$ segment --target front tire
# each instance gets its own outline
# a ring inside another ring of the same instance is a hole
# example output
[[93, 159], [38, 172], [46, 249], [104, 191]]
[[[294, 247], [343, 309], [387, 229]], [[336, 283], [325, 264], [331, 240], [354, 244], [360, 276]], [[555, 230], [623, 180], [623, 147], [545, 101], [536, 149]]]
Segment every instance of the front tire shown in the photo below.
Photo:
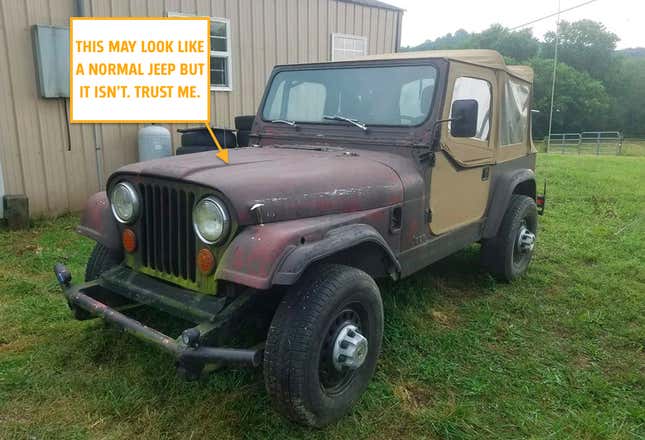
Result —
[[[85, 282], [93, 281], [99, 278], [102, 273], [121, 263], [123, 256], [122, 252], [118, 251], [112, 250], [97, 242], [86, 265], [85, 278]], [[95, 316], [85, 310], [78, 307], [69, 305], [76, 320], [82, 321], [95, 318]]]
[[537, 207], [535, 201], [527, 196], [514, 194], [500, 226], [497, 236], [482, 243], [482, 263], [492, 274], [505, 281], [512, 281], [523, 275], [526, 271], [532, 258], [537, 232]]
[[383, 308], [379, 290], [373, 279], [364, 272], [354, 268], [338, 265], [324, 265], [310, 269], [294, 287], [290, 288], [275, 314], [268, 333], [264, 357], [264, 372], [266, 389], [276, 409], [286, 417], [301, 424], [316, 427], [322, 427], [338, 420], [349, 410], [365, 390], [374, 372], [381, 345], [383, 330]]
[[85, 281], [87, 282], [95, 280], [104, 272], [116, 266], [122, 262], [123, 258], [123, 253], [120, 251], [110, 249], [100, 243], [96, 243], [86, 266]]

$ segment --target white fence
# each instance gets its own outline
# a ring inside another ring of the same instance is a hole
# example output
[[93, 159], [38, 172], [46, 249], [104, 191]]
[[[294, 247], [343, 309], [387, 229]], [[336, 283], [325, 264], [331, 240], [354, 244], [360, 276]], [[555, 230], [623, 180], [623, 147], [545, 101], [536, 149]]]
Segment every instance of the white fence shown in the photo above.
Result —
[[[624, 139], [622, 133], [615, 131], [600, 131], [596, 132], [564, 133], [550, 134], [550, 145], [547, 152], [558, 152], [564, 154], [568, 153], [587, 154], [594, 154], [598, 155], [605, 154], [611, 154], [620, 155], [622, 150], [623, 140]], [[549, 137], [545, 137], [545, 144], [549, 146]]]

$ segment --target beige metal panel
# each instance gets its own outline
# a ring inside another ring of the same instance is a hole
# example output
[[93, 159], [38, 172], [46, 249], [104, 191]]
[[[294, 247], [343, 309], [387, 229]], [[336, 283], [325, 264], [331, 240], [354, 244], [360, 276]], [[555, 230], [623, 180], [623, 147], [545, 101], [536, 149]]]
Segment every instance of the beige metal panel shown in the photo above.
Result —
[[250, 94], [252, 92], [253, 103], [259, 102], [264, 86], [264, 81], [266, 76], [265, 69], [265, 43], [264, 24], [266, 20], [264, 12], [264, 7], [265, 1], [260, 2], [255, 2], [251, 8], [252, 28], [252, 45], [253, 71], [252, 83], [247, 90]]
[[378, 20], [379, 10], [371, 8], [370, 11], [370, 20], [369, 18], [370, 25], [368, 38], [369, 42], [368, 52], [370, 55], [379, 53], [378, 46]]
[[365, 36], [363, 33], [363, 12], [365, 7], [359, 5], [355, 5], [354, 19], [353, 32], [356, 35]]
[[403, 12], [400, 11], [396, 13], [396, 28], [394, 31], [394, 49], [392, 49], [392, 52], [396, 52], [401, 46], [401, 31], [403, 28]]
[[377, 37], [378, 44], [377, 49], [377, 53], [386, 53], [385, 42], [385, 28], [387, 23], [386, 20], [386, 16], [388, 11], [383, 9], [379, 9], [378, 12]]
[[330, 44], [329, 46], [330, 38], [328, 14], [329, 9], [328, 4], [328, 0], [318, 0], [318, 34], [317, 38], [318, 42], [318, 57], [317, 61], [328, 61], [331, 59], [330, 54]]
[[30, 27], [26, 2], [4, 1], [3, 6], [3, 22], [6, 34], [6, 40], [9, 50], [11, 62], [7, 63], [9, 69], [13, 92], [13, 104], [16, 123], [16, 129], [24, 179], [24, 190], [30, 200], [30, 208], [32, 213], [37, 215], [49, 211], [48, 196], [47, 188], [49, 183], [45, 175], [45, 163], [42, 156], [42, 139], [40, 131], [40, 125], [34, 107], [38, 98], [32, 54]]
[[319, 56], [318, 51], [319, 47], [318, 42], [318, 30], [319, 20], [317, 15], [318, 11], [318, 0], [308, 0], [307, 7], [307, 41], [308, 45], [307, 52], [307, 62], [315, 62], [319, 60]]
[[275, 0], [275, 57], [276, 55], [275, 64], [286, 64], [288, 61], [288, 33], [287, 29], [289, 21], [287, 15], [287, 0]]
[[298, 22], [297, 7], [299, 0], [287, 0], [285, 13], [287, 17], [286, 30], [287, 28], [287, 40], [285, 44], [287, 45], [287, 63], [298, 63]]
[[338, 13], [337, 15], [338, 7], [338, 3], [334, 0], [328, 0], [328, 31], [325, 37], [328, 42], [328, 60], [331, 61], [332, 57], [331, 50], [332, 52], [331, 34], [339, 32], [338, 27]]
[[[57, 113], [61, 110], [61, 101], [54, 99], [38, 99], [38, 92], [33, 79], [30, 87], [34, 92], [34, 101], [30, 103], [35, 114], [34, 124], [37, 121], [39, 127], [41, 156], [43, 161], [43, 168], [47, 184], [46, 191], [49, 210], [55, 215], [68, 210], [69, 206], [67, 177], [68, 173], [63, 153], [67, 144], [66, 133], [64, 134], [64, 128], [59, 122]], [[47, 0], [31, 0], [26, 2], [28, 23], [35, 23], [50, 24], [50, 19]], [[29, 87], [29, 83], [24, 84]], [[34, 73], [31, 78], [35, 77]]]
[[371, 24], [371, 13], [372, 9], [370, 8], [364, 7], [362, 11], [362, 21], [361, 36], [367, 37], [368, 53], [369, 54], [371, 53], [373, 41], [369, 38], [370, 34]]
[[265, 0], [264, 12], [264, 62], [263, 71], [264, 73], [261, 84], [261, 94], [263, 93], [264, 87], [272, 69], [278, 63], [277, 54], [277, 28], [276, 15], [278, 10], [276, 0]]
[[[86, 144], [83, 130], [86, 125], [78, 124], [68, 124], [65, 115], [69, 100], [56, 100], [58, 105], [54, 106], [49, 110], [42, 110], [43, 121], [59, 127], [57, 131], [61, 136], [51, 140], [51, 145], [45, 145], [45, 149], [53, 148], [56, 158], [60, 157], [64, 162], [64, 167], [66, 186], [68, 206], [68, 210], [77, 210], [83, 207], [88, 197], [98, 189], [95, 147], [94, 149], [93, 137], [89, 137]], [[49, 13], [51, 25], [64, 26], [69, 26], [69, 16], [73, 14], [73, 5], [70, 1], [66, 6], [50, 7]], [[54, 101], [39, 99], [39, 106]], [[54, 212], [63, 212], [62, 208]], [[68, 142], [68, 129], [69, 131], [69, 145]], [[53, 6], [51, 0], [48, 3]], [[58, 139], [62, 140], [58, 144]]]
[[346, 9], [348, 4], [344, 2], [335, 2], [337, 5], [337, 10], [336, 15], [337, 13], [336, 21], [337, 25], [335, 31], [341, 33], [346, 33]]
[[[14, 106], [13, 85], [14, 80], [11, 75], [8, 62], [1, 62], [0, 67], [0, 133], [2, 133], [0, 144], [0, 160], [5, 186], [5, 193], [10, 194], [21, 194], [25, 192], [25, 186], [23, 182], [23, 169], [18, 141], [17, 124], [17, 119]], [[9, 60], [8, 52], [7, 31], [5, 12], [10, 0], [0, 0], [0, 59]]]
[[307, 27], [307, 4], [306, 0], [298, 0], [297, 5], [296, 16], [297, 20], [296, 24], [297, 34], [298, 55], [297, 62], [302, 63], [307, 62], [308, 58], [308, 43], [309, 33]]
[[354, 34], [354, 21], [355, 9], [356, 5], [352, 3], [346, 3], [345, 24], [344, 32], [347, 34]]
[[384, 47], [384, 52], [393, 52], [395, 47], [394, 40], [396, 21], [395, 19], [396, 13], [395, 11], [391, 11], [387, 10], [386, 13], [386, 25], [383, 31], [385, 40]]

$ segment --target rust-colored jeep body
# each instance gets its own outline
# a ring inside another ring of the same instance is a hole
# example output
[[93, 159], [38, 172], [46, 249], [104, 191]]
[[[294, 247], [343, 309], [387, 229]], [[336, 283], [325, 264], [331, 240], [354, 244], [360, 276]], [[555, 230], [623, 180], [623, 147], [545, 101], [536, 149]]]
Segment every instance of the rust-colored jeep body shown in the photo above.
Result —
[[[528, 67], [506, 66], [501, 56], [493, 51], [456, 51], [393, 54], [346, 62], [275, 67], [252, 128], [251, 147], [231, 150], [228, 165], [209, 152], [127, 165], [110, 176], [106, 191], [90, 198], [78, 232], [97, 241], [104, 251], [123, 259], [82, 285], [71, 285], [63, 267], [56, 273], [77, 316], [99, 315], [176, 353], [181, 370], [195, 376], [208, 362], [225, 361], [259, 364], [265, 356], [265, 374], [273, 374], [262, 345], [248, 349], [221, 348], [220, 332], [227, 323], [245, 314], [246, 298], [279, 297], [287, 306], [279, 306], [271, 326], [279, 325], [287, 310], [314, 288], [308, 278], [321, 267], [343, 280], [340, 268], [350, 268], [372, 278], [403, 278], [473, 243], [482, 241], [484, 265], [510, 281], [527, 269], [535, 237], [535, 202], [544, 203], [536, 194], [535, 169], [536, 151], [531, 141], [530, 106], [532, 73]], [[115, 297], [152, 306], [197, 323], [176, 341], [129, 318], [108, 304]], [[359, 323], [372, 322], [366, 307], [360, 306], [353, 317], [343, 310], [347, 323], [336, 331], [330, 345], [358, 347], [352, 354], [331, 353], [332, 376], [351, 370], [356, 377], [367, 363], [358, 349], [374, 350], [373, 346], [346, 335], [361, 333]], [[197, 203], [206, 198], [215, 198], [223, 209], [225, 234], [214, 242], [202, 239], [192, 213]], [[123, 181], [135, 194], [137, 215], [126, 223], [115, 218], [109, 195]], [[320, 427], [342, 414], [313, 404], [304, 412], [281, 408], [289, 417]], [[272, 396], [284, 391], [268, 378], [267, 388]]]

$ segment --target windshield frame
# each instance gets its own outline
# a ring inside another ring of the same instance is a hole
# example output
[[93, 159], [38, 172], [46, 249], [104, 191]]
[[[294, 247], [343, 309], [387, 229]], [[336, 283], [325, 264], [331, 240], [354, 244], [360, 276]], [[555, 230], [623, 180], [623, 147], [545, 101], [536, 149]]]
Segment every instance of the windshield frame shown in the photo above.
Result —
[[[445, 80], [446, 68], [441, 62], [446, 60], [438, 58], [422, 58], [416, 59], [352, 60], [340, 62], [329, 62], [306, 64], [280, 65], [275, 67], [269, 79], [257, 112], [257, 117], [268, 126], [275, 126], [270, 119], [264, 118], [264, 113], [269, 94], [277, 75], [283, 72], [314, 70], [322, 70], [368, 68], [391, 68], [413, 66], [429, 66], [435, 69], [435, 84], [429, 111], [423, 121], [416, 124], [405, 125], [401, 124], [367, 124], [368, 130], [373, 129], [399, 130], [406, 131], [417, 129], [427, 124], [437, 112], [442, 103], [441, 92]], [[340, 122], [302, 121], [295, 121], [298, 127], [307, 127], [328, 129], [338, 127], [357, 129], [349, 124]]]

